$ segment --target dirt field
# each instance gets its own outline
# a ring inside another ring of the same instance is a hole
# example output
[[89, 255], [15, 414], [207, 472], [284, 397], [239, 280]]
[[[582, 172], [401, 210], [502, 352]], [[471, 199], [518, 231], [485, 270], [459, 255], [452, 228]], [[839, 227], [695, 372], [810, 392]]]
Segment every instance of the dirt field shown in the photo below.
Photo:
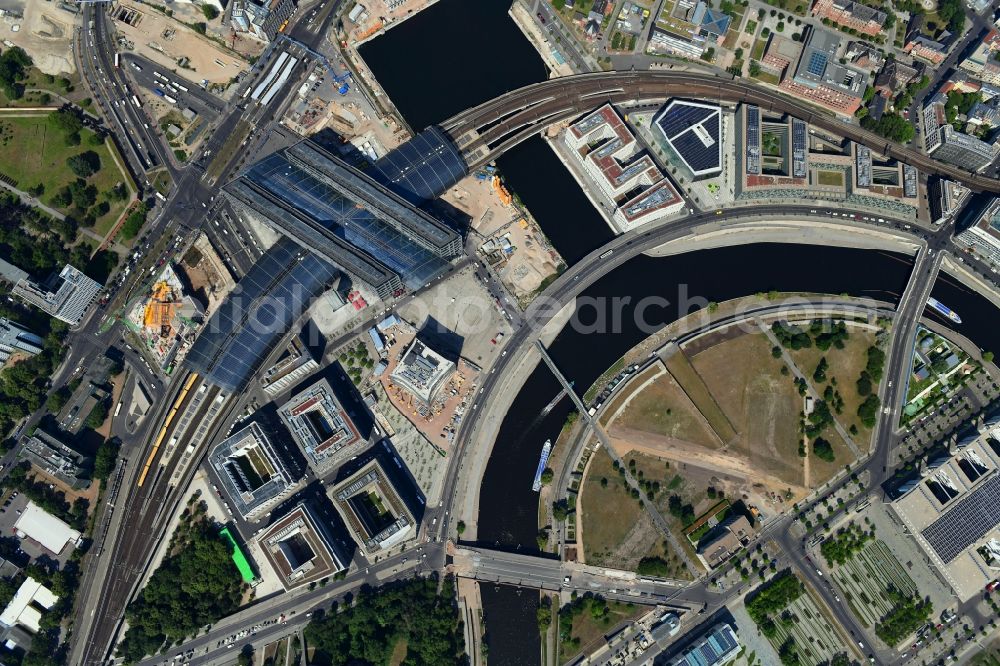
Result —
[[[168, 17], [148, 5], [121, 0], [112, 13], [116, 27], [124, 38], [133, 43], [133, 50], [196, 84], [205, 78], [211, 83], [225, 84], [242, 72], [249, 70], [249, 64], [235, 52], [224, 49], [180, 22]], [[188, 58], [187, 66], [181, 67], [177, 61], [182, 58]]]
[[58, 9], [56, 3], [27, 2], [23, 4], [23, 18], [17, 19], [6, 17], [0, 19], [0, 40], [9, 41], [25, 50], [32, 58], [36, 67], [44, 73], [55, 75], [66, 73], [74, 73], [76, 69], [71, 47], [73, 32], [79, 19], [69, 12]]
[[700, 375], [700, 371], [694, 366], [683, 352], [679, 352], [670, 357], [666, 362], [667, 369], [703, 416], [712, 430], [724, 444], [732, 442], [736, 435], [737, 431], [734, 424], [738, 422], [732, 415], [724, 410], [713, 395], [713, 390]]
[[804, 485], [802, 460], [798, 455], [799, 438], [798, 425], [803, 403], [790, 378], [779, 373], [783, 363], [772, 357], [768, 339], [762, 333], [741, 336], [714, 346], [696, 355], [692, 363], [726, 415], [735, 426], [739, 434], [728, 450], [749, 460], [752, 468], [767, 472], [793, 485]]
[[231, 275], [212, 246], [206, 235], [202, 233], [196, 240], [193, 246], [183, 258], [179, 266], [181, 273], [189, 282], [193, 293], [206, 307], [206, 314], [210, 315], [229, 292], [235, 284]]
[[[616, 423], [627, 424], [626, 427], [714, 449], [721, 447], [721, 443], [704, 418], [681, 388], [675, 379], [658, 364], [632, 380], [626, 388], [614, 400], [605, 413], [611, 420], [603, 424], [614, 432]], [[640, 387], [652, 376], [652, 380], [633, 396], [631, 386]], [[615, 416], [619, 409], [628, 400], [622, 412]]]

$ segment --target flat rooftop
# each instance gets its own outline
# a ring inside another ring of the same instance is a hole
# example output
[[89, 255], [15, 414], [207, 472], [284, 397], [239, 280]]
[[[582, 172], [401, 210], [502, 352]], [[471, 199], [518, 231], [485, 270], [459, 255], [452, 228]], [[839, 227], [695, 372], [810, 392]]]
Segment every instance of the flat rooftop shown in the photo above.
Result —
[[351, 457], [358, 454], [367, 444], [367, 440], [363, 438], [326, 379], [322, 379], [290, 398], [279, 410], [280, 417], [305, 455], [310, 465], [317, 474], [323, 474], [335, 468]]
[[416, 521], [377, 459], [373, 459], [358, 470], [333, 487], [329, 492], [335, 506], [344, 519], [353, 535], [370, 557], [414, 537], [416, 533]]
[[440, 387], [448, 378], [455, 369], [455, 364], [438, 353], [416, 338], [404, 353], [399, 363], [391, 376], [391, 380], [425, 403], [431, 403]]
[[989, 541], [1000, 537], [1000, 427], [990, 427], [983, 432], [961, 439], [959, 448], [951, 454], [938, 455], [926, 463], [924, 474], [908, 492], [892, 503], [893, 510], [898, 514], [921, 547], [949, 581], [958, 596], [964, 600], [981, 591], [986, 584], [996, 577], [985, 557], [978, 551]]
[[219, 443], [210, 453], [209, 459], [234, 507], [246, 519], [258, 517], [292, 491], [297, 481], [293, 476], [280, 451], [272, 444], [259, 425], [255, 421]]
[[288, 589], [315, 582], [344, 570], [346, 565], [334, 546], [333, 539], [326, 527], [317, 518], [307, 503], [301, 503], [258, 535], [257, 541], [269, 564], [279, 576], [284, 587]]

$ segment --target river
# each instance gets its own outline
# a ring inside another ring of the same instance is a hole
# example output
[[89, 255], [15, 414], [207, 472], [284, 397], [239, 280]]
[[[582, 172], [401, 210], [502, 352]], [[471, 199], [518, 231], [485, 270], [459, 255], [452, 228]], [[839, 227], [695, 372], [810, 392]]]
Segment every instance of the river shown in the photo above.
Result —
[[[688, 294], [716, 302], [772, 290], [868, 296], [896, 303], [913, 265], [909, 257], [887, 252], [806, 245], [758, 244], [700, 251], [662, 258], [637, 257], [587, 289], [588, 297], [630, 297], [622, 311], [627, 324], [617, 332], [599, 335], [580, 333], [567, 326], [551, 346], [552, 357], [581, 393], [618, 358], [647, 334], [631, 323], [636, 304], [643, 296], [660, 295], [673, 304], [649, 312], [652, 325], [663, 325], [676, 319], [679, 290], [684, 284]], [[409, 124], [417, 131], [507, 91], [547, 78], [541, 60], [507, 15], [510, 0], [443, 0], [362, 47], [362, 56]], [[481, 543], [512, 549], [534, 550], [537, 519], [537, 495], [529, 490], [540, 449], [546, 439], [555, 440], [572, 405], [564, 398], [547, 414], [540, 413], [561, 388], [543, 364], [527, 380], [504, 420], [481, 485], [478, 533]], [[611, 231], [563, 166], [540, 138], [530, 139], [497, 160], [510, 188], [519, 195], [569, 265], [611, 238]], [[535, 625], [536, 596], [505, 586], [484, 586], [482, 592], [491, 662], [503, 665], [538, 664], [540, 644]], [[959, 312], [967, 323], [962, 332], [981, 345], [993, 344], [1000, 312], [981, 297], [949, 280], [940, 280], [934, 295]]]

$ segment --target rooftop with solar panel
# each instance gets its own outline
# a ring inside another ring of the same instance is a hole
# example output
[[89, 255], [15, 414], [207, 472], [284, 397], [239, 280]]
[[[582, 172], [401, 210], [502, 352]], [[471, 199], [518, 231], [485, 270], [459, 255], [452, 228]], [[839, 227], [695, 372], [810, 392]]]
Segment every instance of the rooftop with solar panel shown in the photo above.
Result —
[[675, 99], [669, 102], [654, 118], [655, 125], [668, 146], [693, 178], [701, 178], [721, 174], [723, 166], [722, 111], [720, 106], [702, 102]]
[[952, 450], [942, 449], [928, 455], [920, 474], [899, 488], [901, 495], [890, 504], [910, 533], [947, 580], [959, 598], [965, 600], [980, 592], [992, 580], [997, 577], [994, 567], [1000, 566], [1000, 445], [1000, 416], [987, 420], [981, 429], [974, 429], [960, 435]]

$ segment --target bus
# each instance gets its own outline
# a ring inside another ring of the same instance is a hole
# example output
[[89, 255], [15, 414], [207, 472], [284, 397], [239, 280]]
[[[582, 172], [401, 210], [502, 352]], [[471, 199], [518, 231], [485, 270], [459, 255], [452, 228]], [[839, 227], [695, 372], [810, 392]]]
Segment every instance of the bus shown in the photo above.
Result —
[[116, 52], [114, 55], [114, 66], [116, 69], [119, 68], [120, 64], [120, 54]]
[[141, 104], [138, 98], [134, 93], [131, 98], [134, 104], [137, 108], [141, 108]]

